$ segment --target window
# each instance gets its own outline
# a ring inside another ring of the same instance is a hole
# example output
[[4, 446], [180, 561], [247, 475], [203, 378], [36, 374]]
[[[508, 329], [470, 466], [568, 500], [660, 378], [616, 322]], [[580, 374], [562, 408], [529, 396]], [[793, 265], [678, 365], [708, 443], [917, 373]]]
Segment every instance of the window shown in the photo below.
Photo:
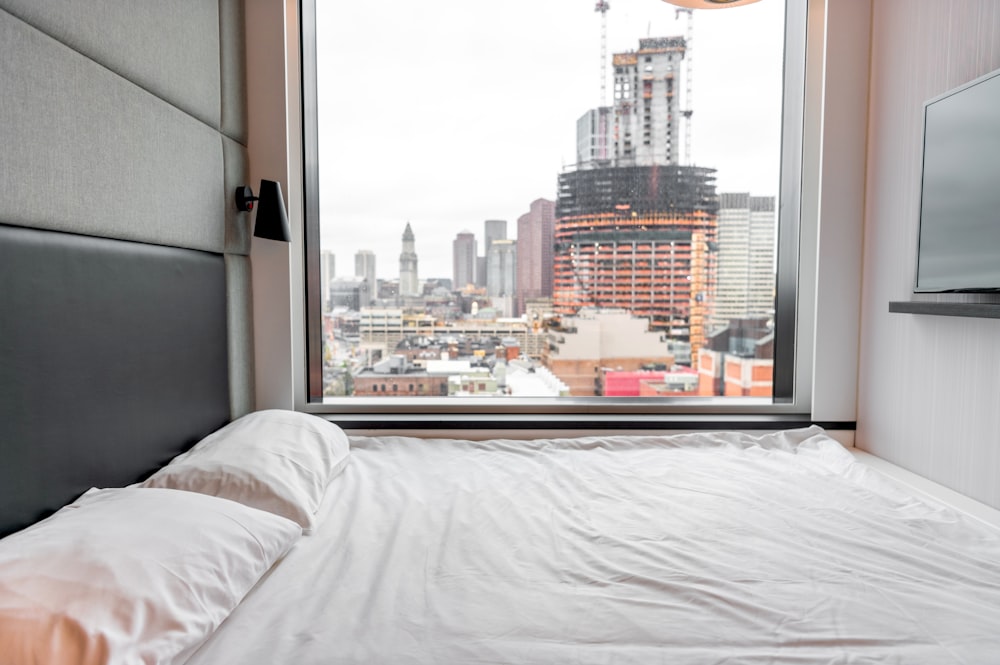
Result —
[[[391, 403], [418, 409], [506, 408], [493, 403], [542, 404], [545, 410], [755, 409], [793, 400], [796, 281], [797, 194], [779, 186], [799, 164], [783, 162], [801, 139], [801, 109], [782, 101], [801, 99], [806, 3], [765, 2], [726, 11], [685, 13], [651, 0], [611, 13], [603, 36], [599, 17], [566, 0], [538, 0], [521, 10], [449, 0], [431, 10], [399, 0], [387, 22], [383, 5], [313, 3], [304, 1], [307, 270], [315, 287], [320, 252], [342, 254], [333, 266], [355, 266], [354, 274], [322, 276], [358, 293], [322, 301], [318, 287], [308, 293], [310, 399], [350, 410], [367, 408], [359, 386], [372, 385], [382, 409], [400, 389], [378, 391], [374, 381], [391, 373], [415, 382]], [[734, 362], [745, 366], [746, 386], [727, 383], [721, 371]], [[609, 54], [596, 77], [602, 38]], [[346, 371], [352, 380], [325, 380]], [[472, 393], [496, 398], [462, 401]]]

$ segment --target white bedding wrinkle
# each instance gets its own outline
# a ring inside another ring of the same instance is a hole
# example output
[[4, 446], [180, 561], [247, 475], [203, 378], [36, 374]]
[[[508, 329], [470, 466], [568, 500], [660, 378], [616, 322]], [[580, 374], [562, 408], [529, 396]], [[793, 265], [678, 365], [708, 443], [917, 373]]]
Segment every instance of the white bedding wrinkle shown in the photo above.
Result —
[[670, 437], [598, 437], [571, 440], [481, 441], [422, 440], [398, 437], [352, 438], [352, 462], [327, 494], [315, 535], [302, 541], [190, 660], [191, 665], [299, 663], [679, 663], [786, 664], [817, 663], [994, 664], [1000, 661], [1000, 535], [949, 510], [919, 502], [863, 467], [818, 428], [758, 437], [732, 433]]

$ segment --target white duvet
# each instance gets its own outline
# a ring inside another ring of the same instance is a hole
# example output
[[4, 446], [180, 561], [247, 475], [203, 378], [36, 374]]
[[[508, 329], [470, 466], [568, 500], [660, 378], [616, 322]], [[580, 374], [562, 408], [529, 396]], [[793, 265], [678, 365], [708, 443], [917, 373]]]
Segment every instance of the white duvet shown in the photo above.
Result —
[[479, 442], [398, 438], [352, 438], [352, 462], [328, 489], [315, 535], [303, 537], [189, 662], [193, 665], [255, 665], [341, 663], [735, 664], [892, 663], [915, 665], [1000, 664], [1000, 536], [986, 527], [903, 494], [815, 429], [761, 437], [736, 434]]

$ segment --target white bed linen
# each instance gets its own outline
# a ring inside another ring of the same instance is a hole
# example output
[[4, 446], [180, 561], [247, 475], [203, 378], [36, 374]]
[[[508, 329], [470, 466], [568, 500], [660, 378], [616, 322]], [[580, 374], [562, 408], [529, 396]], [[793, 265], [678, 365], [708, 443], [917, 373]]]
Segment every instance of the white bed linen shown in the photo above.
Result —
[[189, 661], [192, 665], [354, 663], [714, 663], [808, 663], [991, 664], [1000, 662], [1000, 536], [986, 526], [908, 496], [854, 460], [841, 446], [815, 429], [762, 437], [734, 434], [477, 442], [397, 438], [352, 438], [352, 463], [328, 490], [315, 535], [299, 543]]

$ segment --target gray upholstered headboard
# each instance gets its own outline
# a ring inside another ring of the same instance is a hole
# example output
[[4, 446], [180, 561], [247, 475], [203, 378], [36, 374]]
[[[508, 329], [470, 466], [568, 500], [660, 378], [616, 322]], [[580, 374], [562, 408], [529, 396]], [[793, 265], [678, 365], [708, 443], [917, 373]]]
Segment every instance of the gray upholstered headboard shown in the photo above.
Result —
[[248, 217], [235, 211], [231, 192], [247, 180], [243, 2], [236, 0], [173, 0], [166, 2], [115, 0], [0, 0], [0, 255], [0, 535], [20, 527], [92, 486], [130, 483], [209, 431], [254, 408]]

